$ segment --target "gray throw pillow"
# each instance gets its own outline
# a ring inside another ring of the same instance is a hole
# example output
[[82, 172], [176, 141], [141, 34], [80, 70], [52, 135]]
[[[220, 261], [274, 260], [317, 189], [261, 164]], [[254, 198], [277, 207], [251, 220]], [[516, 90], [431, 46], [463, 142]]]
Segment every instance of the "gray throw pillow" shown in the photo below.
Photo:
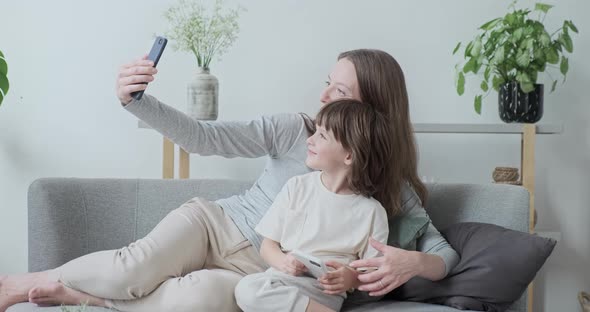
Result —
[[416, 277], [411, 279], [406, 283], [386, 296], [393, 299], [424, 302], [447, 305], [458, 309], [482, 311], [504, 311], [521, 296], [551, 253], [556, 243], [555, 240], [508, 229], [493, 224], [477, 223], [459, 223], [449, 227], [441, 232], [461, 257], [460, 262], [451, 271], [445, 279], [435, 282]]

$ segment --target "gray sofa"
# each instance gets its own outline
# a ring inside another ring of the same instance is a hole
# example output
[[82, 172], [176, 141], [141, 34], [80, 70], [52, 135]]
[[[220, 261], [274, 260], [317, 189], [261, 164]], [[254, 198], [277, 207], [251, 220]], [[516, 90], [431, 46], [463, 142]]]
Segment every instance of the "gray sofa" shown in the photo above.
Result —
[[[28, 196], [29, 271], [38, 271], [56, 267], [71, 259], [98, 250], [119, 248], [147, 234], [167, 213], [192, 197], [199, 196], [213, 200], [245, 191], [252, 182], [229, 180], [168, 180], [122, 179], [41, 178], [30, 184]], [[426, 208], [437, 228], [442, 229], [454, 223], [470, 221], [492, 223], [520, 231], [528, 231], [529, 194], [524, 188], [510, 185], [482, 184], [428, 184], [429, 198]], [[381, 301], [377, 303], [354, 307], [345, 307], [343, 311], [416, 311], [449, 312], [458, 310], [444, 306], [410, 302]], [[41, 311], [46, 312], [61, 311], [59, 307], [41, 308], [29, 303], [22, 303], [9, 308], [9, 312]], [[526, 312], [526, 293], [510, 308], [509, 312]], [[108, 311], [100, 308], [93, 308], [86, 311]]]

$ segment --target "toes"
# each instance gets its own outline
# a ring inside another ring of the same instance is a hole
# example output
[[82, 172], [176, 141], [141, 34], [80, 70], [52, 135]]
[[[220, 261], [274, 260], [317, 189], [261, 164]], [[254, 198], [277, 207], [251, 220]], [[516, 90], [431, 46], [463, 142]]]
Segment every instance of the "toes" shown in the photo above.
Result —
[[54, 298], [45, 297], [41, 297], [41, 298], [30, 299], [29, 302], [36, 304], [41, 307], [45, 307], [52, 306], [60, 304], [61, 303], [57, 302]]
[[31, 289], [28, 294], [29, 299], [37, 299], [47, 297], [53, 294], [53, 293], [52, 289], [49, 289], [48, 286], [39, 286]]
[[54, 297], [58, 295], [59, 295], [60, 291], [62, 288], [61, 284], [56, 282], [57, 283], [50, 283], [32, 288], [28, 293], [29, 299], [35, 299], [49, 297]]
[[28, 294], [29, 302], [31, 298], [32, 299], [36, 298], [41, 297], [40, 295], [40, 291], [39, 287], [35, 287], [31, 289], [30, 290]]

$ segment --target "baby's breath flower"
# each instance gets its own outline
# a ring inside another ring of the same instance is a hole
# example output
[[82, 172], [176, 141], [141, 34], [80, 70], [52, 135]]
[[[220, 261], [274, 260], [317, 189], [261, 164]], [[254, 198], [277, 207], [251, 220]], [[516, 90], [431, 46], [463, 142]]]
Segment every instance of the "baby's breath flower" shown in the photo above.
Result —
[[201, 1], [197, 0], [178, 0], [177, 4], [171, 7], [164, 13], [164, 17], [169, 21], [171, 28], [166, 34], [173, 42], [174, 49], [193, 53], [197, 57], [198, 66], [207, 69], [214, 55], [219, 59], [222, 54], [226, 52], [236, 39], [239, 31], [238, 19], [240, 11], [244, 9], [240, 7], [236, 9], [230, 10], [224, 15], [222, 11], [223, 0], [216, 0], [211, 14], [207, 14], [206, 10]]

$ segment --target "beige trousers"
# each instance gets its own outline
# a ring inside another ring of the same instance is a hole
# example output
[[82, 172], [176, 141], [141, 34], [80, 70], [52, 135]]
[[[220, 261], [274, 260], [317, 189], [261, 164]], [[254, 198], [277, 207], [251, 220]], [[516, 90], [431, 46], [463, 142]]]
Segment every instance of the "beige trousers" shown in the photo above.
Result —
[[241, 233], [231, 219], [218, 204], [199, 198], [194, 198], [167, 215], [147, 236], [118, 250], [100, 251], [80, 257], [69, 262], [51, 272], [53, 280], [59, 281], [68, 287], [105, 299], [108, 307], [122, 311], [239, 311], [234, 295], [234, 287], [244, 275], [264, 271], [267, 267], [255, 249]]

